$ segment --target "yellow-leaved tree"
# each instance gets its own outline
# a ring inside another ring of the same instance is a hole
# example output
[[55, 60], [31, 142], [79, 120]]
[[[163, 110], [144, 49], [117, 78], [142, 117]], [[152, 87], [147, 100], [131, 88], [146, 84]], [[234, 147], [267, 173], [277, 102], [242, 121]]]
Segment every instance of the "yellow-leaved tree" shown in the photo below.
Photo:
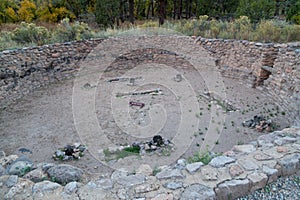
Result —
[[5, 9], [5, 13], [7, 20], [6, 22], [13, 22], [13, 23], [18, 21], [18, 17], [15, 11], [12, 7], [9, 7]]
[[34, 18], [35, 17], [36, 5], [30, 0], [25, 0], [21, 1], [20, 5], [21, 5], [18, 11], [19, 19], [22, 21], [31, 22]]

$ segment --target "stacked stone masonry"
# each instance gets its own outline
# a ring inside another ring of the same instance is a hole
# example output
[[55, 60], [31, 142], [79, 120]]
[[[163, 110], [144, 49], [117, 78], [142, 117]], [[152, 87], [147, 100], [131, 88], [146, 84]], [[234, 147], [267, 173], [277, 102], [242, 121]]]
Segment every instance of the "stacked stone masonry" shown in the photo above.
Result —
[[[196, 42], [210, 52], [211, 55], [216, 59], [216, 63], [223, 76], [231, 77], [244, 82], [253, 87], [260, 89], [283, 106], [290, 115], [295, 119], [295, 123], [300, 123], [300, 93], [300, 43], [278, 44], [267, 44], [245, 41], [214, 39], [197, 38]], [[0, 95], [1, 107], [3, 107], [27, 94], [37, 88], [48, 85], [50, 83], [65, 79], [74, 76], [75, 72], [79, 69], [80, 61], [84, 59], [92, 49], [103, 41], [103, 39], [96, 39], [92, 40], [88, 40], [40, 46], [0, 52]]]
[[145, 164], [138, 165], [136, 171], [130, 172], [123, 169], [115, 170], [111, 175], [101, 176], [100, 177], [95, 174], [95, 180], [87, 180], [82, 170], [72, 166], [64, 164], [42, 163], [34, 164], [29, 160], [13, 155], [6, 156], [4, 152], [0, 152], [0, 193], [4, 199], [43, 199], [47, 196], [47, 199], [106, 199], [162, 200], [173, 199], [190, 200], [197, 199], [212, 200], [216, 199], [221, 200], [235, 199], [255, 190], [263, 188], [268, 184], [276, 180], [280, 176], [287, 176], [299, 172], [300, 168], [300, 128], [288, 128], [283, 130], [270, 133], [265, 135], [261, 135], [256, 141], [249, 144], [237, 145], [223, 155], [213, 158], [207, 166], [200, 162], [192, 163], [188, 163], [183, 159], [179, 159], [176, 163], [169, 166], [161, 166], [156, 169], [152, 169], [149, 165]]
[[196, 38], [197, 43], [209, 51], [211, 55], [217, 59], [216, 63], [221, 72], [224, 76], [236, 79], [239, 81], [246, 82], [249, 86], [258, 88], [283, 107], [295, 120], [295, 124], [300, 124], [300, 65], [300, 43], [298, 42], [285, 44], [259, 43], [245, 41], [214, 39]]

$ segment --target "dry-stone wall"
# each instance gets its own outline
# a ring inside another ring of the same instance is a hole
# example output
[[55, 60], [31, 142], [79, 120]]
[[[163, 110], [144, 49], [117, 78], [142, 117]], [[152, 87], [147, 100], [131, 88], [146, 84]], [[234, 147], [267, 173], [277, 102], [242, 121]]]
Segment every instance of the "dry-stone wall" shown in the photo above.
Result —
[[[16, 155], [6, 155], [0, 150], [0, 196], [4, 199], [72, 199], [78, 200], [83, 199], [91, 200], [98, 199], [113, 200], [117, 199], [124, 200], [130, 199], [137, 200], [193, 200], [197, 199], [210, 200], [228, 200], [235, 199], [255, 190], [263, 188], [269, 183], [276, 181], [278, 177], [292, 175], [300, 171], [300, 128], [288, 128], [283, 130], [260, 136], [257, 141], [252, 142], [251, 144], [237, 145], [223, 155], [214, 158], [206, 165], [201, 162], [189, 163], [184, 159], [179, 159], [176, 163], [169, 166], [160, 166], [155, 169], [146, 164], [140, 164], [135, 172], [130, 172], [123, 168], [116, 170], [111, 174], [100, 176], [94, 175], [95, 180], [86, 179], [82, 170], [73, 166], [64, 164], [44, 163], [34, 164], [29, 159], [25, 159]], [[297, 199], [297, 197], [287, 195], [288, 199]], [[286, 199], [282, 197], [278, 199]]]
[[[197, 38], [196, 42], [210, 52], [213, 57], [217, 58], [216, 63], [220, 69], [223, 75], [248, 83], [251, 87], [256, 87], [261, 90], [282, 105], [287, 111], [291, 118], [295, 118], [296, 123], [300, 124], [300, 99], [299, 95], [300, 87], [300, 43], [278, 44], [267, 44], [244, 41], [213, 39]], [[78, 68], [79, 63], [95, 46], [103, 41], [103, 39], [95, 39], [93, 40], [88, 40], [40, 46], [0, 52], [0, 95], [1, 107], [5, 106], [9, 103], [27, 94], [34, 89], [65, 78], [72, 77]]]
[[[0, 193], [6, 199], [42, 199], [46, 196], [50, 199], [194, 199], [198, 198], [207, 199], [232, 199], [243, 195], [249, 192], [263, 187], [268, 183], [276, 180], [278, 176], [295, 174], [300, 168], [299, 142], [300, 132], [299, 128], [292, 128], [260, 136], [256, 142], [246, 145], [237, 145], [230, 151], [221, 156], [214, 158], [207, 166], [200, 163], [187, 164], [184, 160], [179, 160], [175, 166], [160, 167], [160, 173], [154, 174], [150, 166], [141, 165], [135, 175], [123, 170], [116, 171], [109, 177], [105, 177], [86, 183], [78, 183], [84, 180], [83, 170], [67, 165], [57, 165], [49, 163], [42, 163], [35, 166], [30, 160], [19, 159], [16, 155], [6, 156], [4, 152], [0, 152]], [[292, 116], [299, 120], [300, 58], [300, 44], [264, 44], [245, 41], [217, 40], [199, 38], [195, 41], [210, 52], [213, 57], [217, 58], [216, 63], [223, 75], [249, 83], [252, 87], [256, 87], [283, 105]], [[0, 103], [2, 107], [39, 87], [73, 76], [78, 69], [80, 63], [95, 46], [103, 41], [102, 39], [48, 45], [1, 52], [0, 57]], [[58, 183], [68, 183], [65, 187]]]
[[11, 102], [22, 97], [31, 91], [37, 88], [48, 85], [50, 83], [65, 79], [73, 76], [75, 71], [78, 69], [79, 62], [86, 57], [89, 52], [97, 45], [103, 41], [103, 39], [97, 39], [91, 40], [70, 42], [58, 44], [53, 44], [35, 47], [26, 48], [14, 50], [9, 50], [0, 52], [0, 104], [2, 108]]
[[245, 41], [212, 39], [199, 38], [195, 41], [209, 51], [211, 55], [217, 59], [216, 63], [223, 75], [229, 77], [245, 82], [252, 87], [256, 87], [282, 105], [288, 112], [291, 117], [295, 119], [295, 123], [299, 124], [300, 122], [300, 73], [300, 43], [276, 44], [271, 43], [267, 44]]

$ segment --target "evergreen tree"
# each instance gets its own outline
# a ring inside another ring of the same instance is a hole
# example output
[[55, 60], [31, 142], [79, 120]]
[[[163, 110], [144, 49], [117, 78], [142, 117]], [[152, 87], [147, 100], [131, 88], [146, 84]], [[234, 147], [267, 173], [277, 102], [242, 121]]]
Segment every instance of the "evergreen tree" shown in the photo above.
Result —
[[257, 22], [262, 19], [269, 19], [273, 17], [274, 17], [276, 9], [276, 1], [274, 0], [240, 0], [240, 2], [237, 11], [237, 15], [240, 16], [245, 15], [243, 16], [248, 16], [253, 22]]
[[119, 15], [119, 5], [120, 1], [118, 0], [97, 0], [96, 3], [95, 11], [96, 21], [98, 24], [105, 28], [110, 27], [108, 26], [113, 27], [113, 26], [117, 20], [117, 18]]

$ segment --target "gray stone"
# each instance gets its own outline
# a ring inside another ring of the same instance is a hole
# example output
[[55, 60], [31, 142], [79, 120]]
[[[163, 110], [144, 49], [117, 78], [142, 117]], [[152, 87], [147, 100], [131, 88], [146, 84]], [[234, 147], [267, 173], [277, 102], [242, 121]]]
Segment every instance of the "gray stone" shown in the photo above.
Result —
[[245, 153], [250, 153], [256, 150], [255, 146], [253, 145], [247, 144], [249, 145], [235, 145], [233, 148], [233, 150], [238, 152]]
[[163, 185], [166, 189], [167, 188], [173, 190], [175, 190], [183, 187], [183, 182], [168, 182]]
[[6, 182], [6, 186], [9, 188], [15, 186], [15, 185], [18, 181], [18, 176], [16, 175], [13, 175], [9, 176], [9, 177]]
[[187, 162], [186, 161], [185, 159], [179, 159], [177, 162], [177, 164], [182, 166], [185, 167]]
[[18, 156], [16, 155], [11, 155], [4, 157], [0, 158], [0, 165], [1, 165], [5, 168], [9, 165], [10, 165], [18, 159]]
[[249, 174], [247, 178], [250, 180], [251, 185], [251, 189], [250, 191], [252, 192], [258, 189], [260, 189], [264, 187], [265, 187], [265, 184], [266, 186], [268, 180], [268, 176], [266, 174], [262, 173], [255, 172], [251, 174]]
[[61, 164], [63, 165], [58, 165], [51, 168], [47, 171], [49, 177], [57, 182], [62, 184], [66, 184], [70, 182], [77, 181], [81, 181], [83, 175], [83, 171], [80, 169], [76, 167], [69, 165]]
[[279, 176], [279, 173], [277, 169], [274, 169], [269, 167], [265, 165], [263, 165], [262, 170], [266, 175], [267, 173], [268, 179], [268, 183], [274, 182], [276, 179], [277, 181], [277, 177]]
[[201, 162], [196, 162], [194, 163], [193, 163], [186, 165], [186, 169], [189, 173], [193, 174], [191, 173], [194, 173], [201, 168], [201, 166], [205, 165]]
[[144, 183], [145, 179], [145, 176], [141, 174], [135, 174], [137, 175], [132, 175], [120, 177], [121, 178], [117, 179], [117, 183], [126, 187], [129, 187], [137, 185]]
[[135, 188], [135, 193], [139, 194], [140, 193], [146, 193], [157, 190], [160, 188], [160, 184], [158, 183], [153, 183], [151, 184], [148, 183], [140, 185]]
[[127, 176], [128, 175], [128, 171], [126, 169], [120, 168], [122, 169], [119, 169], [113, 172], [111, 176], [111, 180], [115, 181], [121, 177]]
[[186, 188], [182, 193], [180, 199], [183, 200], [216, 200], [216, 195], [212, 188], [208, 187], [204, 185], [198, 184], [193, 184]]
[[5, 169], [0, 163], [0, 176], [4, 175], [6, 170]]
[[119, 189], [117, 192], [117, 197], [118, 195], [119, 199], [125, 199], [123, 200], [127, 199], [131, 199], [129, 197], [129, 195], [126, 190], [127, 189]]
[[103, 179], [96, 181], [97, 187], [99, 187], [106, 190], [108, 189], [112, 189], [113, 187], [113, 183], [111, 179]]
[[259, 169], [259, 166], [253, 161], [249, 159], [242, 159], [238, 160], [238, 162], [245, 170], [250, 171], [254, 170]]
[[180, 178], [180, 179], [184, 178], [184, 176], [181, 171], [182, 170], [176, 169], [165, 169], [157, 174], [156, 175], [157, 179], [175, 179]]
[[64, 191], [65, 193], [71, 195], [71, 194], [76, 192], [78, 188], [78, 182], [74, 182], [76, 181], [72, 182], [71, 182], [66, 185], [65, 184]]
[[232, 158], [227, 156], [219, 156], [214, 158], [209, 162], [209, 166], [210, 165], [214, 167], [218, 167], [217, 168], [223, 167], [227, 164], [229, 164], [235, 162], [235, 159]]
[[143, 174], [148, 176], [152, 175], [153, 171], [151, 167], [152, 166], [150, 166], [147, 164], [144, 164], [140, 165], [141, 166], [137, 169], [136, 173]]
[[56, 166], [56, 164], [52, 163], [40, 163], [36, 166], [39, 168], [40, 168], [45, 172], [52, 167]]
[[242, 196], [248, 193], [250, 189], [250, 181], [247, 179], [243, 179], [245, 180], [234, 180], [226, 181], [218, 185], [216, 189], [215, 187], [216, 196], [217, 194], [217, 199], [234, 199]]
[[23, 176], [24, 175], [30, 171], [31, 171], [33, 167], [33, 163], [31, 161], [19, 160], [21, 161], [16, 160], [16, 161], [9, 166], [8, 166], [7, 170], [8, 174], [13, 175]]
[[286, 136], [287, 137], [279, 138], [275, 140], [274, 141], [275, 144], [281, 146], [285, 144], [292, 143], [296, 142], [297, 140], [297, 139], [292, 137]]
[[0, 159], [6, 157], [6, 155], [4, 151], [0, 151]]
[[284, 157], [280, 160], [279, 159], [279, 163], [282, 169], [281, 168], [281, 173], [283, 176], [288, 175], [290, 175], [296, 173], [300, 168], [300, 154], [298, 153], [296, 154], [288, 155]]
[[213, 181], [218, 180], [218, 170], [215, 168], [208, 165], [203, 167], [202, 166], [201, 171], [202, 179], [206, 181]]
[[47, 174], [40, 168], [38, 168], [36, 169], [31, 171], [27, 173], [24, 177], [25, 178], [30, 180], [34, 182], [40, 182], [46, 179], [47, 178]]
[[35, 193], [41, 193], [50, 192], [62, 186], [60, 184], [49, 181], [44, 181], [34, 184], [33, 189], [32, 187], [32, 192]]

